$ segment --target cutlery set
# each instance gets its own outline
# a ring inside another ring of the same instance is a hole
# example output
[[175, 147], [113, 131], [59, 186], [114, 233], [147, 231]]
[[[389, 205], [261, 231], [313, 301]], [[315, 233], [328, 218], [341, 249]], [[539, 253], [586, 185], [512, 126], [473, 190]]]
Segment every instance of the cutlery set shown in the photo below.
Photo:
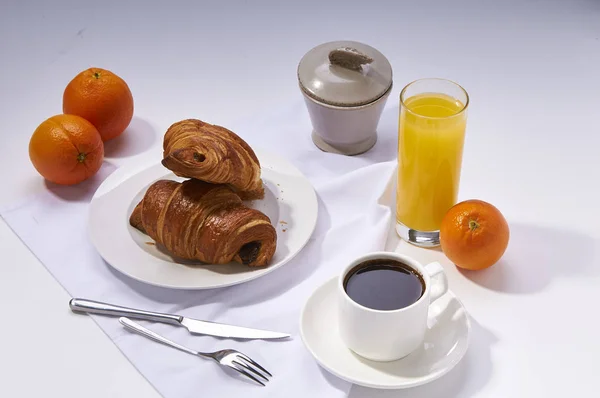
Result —
[[276, 340], [290, 337], [289, 334], [206, 321], [185, 317], [181, 315], [161, 313], [125, 307], [112, 304], [79, 298], [72, 298], [68, 304], [73, 312], [112, 316], [119, 317], [119, 322], [127, 329], [155, 341], [196, 356], [214, 360], [222, 366], [232, 369], [259, 384], [264, 386], [272, 375], [267, 370], [245, 354], [232, 349], [226, 349], [210, 353], [193, 350], [176, 343], [154, 332], [131, 320], [131, 318], [170, 324], [176, 326], [183, 326], [193, 335], [205, 335], [223, 338], [251, 340]]

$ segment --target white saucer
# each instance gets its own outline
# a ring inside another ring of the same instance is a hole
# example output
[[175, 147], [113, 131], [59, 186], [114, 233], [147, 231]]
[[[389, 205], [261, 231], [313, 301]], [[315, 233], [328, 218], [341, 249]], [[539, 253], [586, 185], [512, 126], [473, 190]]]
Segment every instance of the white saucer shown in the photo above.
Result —
[[349, 382], [370, 388], [387, 389], [399, 389], [413, 387], [433, 381], [450, 371], [463, 357], [467, 350], [469, 340], [470, 324], [467, 313], [462, 304], [451, 291], [432, 304], [428, 323], [429, 327], [422, 347], [405, 358], [391, 362], [375, 362], [360, 357], [348, 349], [339, 338], [337, 315], [337, 278], [333, 278], [315, 290], [306, 303], [301, 315], [300, 326], [301, 336], [305, 345], [320, 365], [333, 374]]

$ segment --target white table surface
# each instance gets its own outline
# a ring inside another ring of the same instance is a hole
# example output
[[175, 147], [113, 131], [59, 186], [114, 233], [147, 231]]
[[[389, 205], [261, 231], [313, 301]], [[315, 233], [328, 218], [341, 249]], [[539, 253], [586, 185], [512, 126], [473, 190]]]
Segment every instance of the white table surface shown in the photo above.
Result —
[[[111, 69], [127, 80], [135, 96], [135, 126], [154, 129], [157, 137], [174, 121], [192, 116], [224, 125], [276, 109], [279, 104], [301, 100], [295, 77], [297, 61], [310, 47], [328, 40], [353, 39], [374, 45], [389, 58], [394, 69], [395, 99], [405, 83], [420, 77], [437, 76], [457, 80], [470, 91], [471, 102], [460, 198], [481, 198], [499, 206], [511, 223], [511, 244], [501, 264], [485, 272], [465, 275], [446, 263], [452, 289], [460, 296], [474, 320], [473, 337], [467, 357], [454, 371], [430, 385], [407, 391], [377, 391], [354, 387], [350, 397], [551, 397], [595, 395], [599, 353], [597, 304], [600, 300], [600, 189], [600, 125], [598, 121], [600, 78], [600, 1], [436, 1], [406, 2], [396, 1], [200, 2], [59, 1], [3, 1], [0, 5], [0, 121], [2, 177], [1, 203], [10, 203], [45, 187], [28, 160], [27, 147], [31, 133], [42, 120], [61, 111], [62, 89], [73, 76], [90, 65]], [[121, 397], [158, 395], [89, 317], [70, 314], [67, 303], [69, 296], [2, 221], [0, 225], [0, 248], [5, 255], [0, 270], [2, 325], [0, 348], [0, 396]], [[109, 162], [119, 165], [160, 150], [160, 140], [133, 134], [109, 148]]]

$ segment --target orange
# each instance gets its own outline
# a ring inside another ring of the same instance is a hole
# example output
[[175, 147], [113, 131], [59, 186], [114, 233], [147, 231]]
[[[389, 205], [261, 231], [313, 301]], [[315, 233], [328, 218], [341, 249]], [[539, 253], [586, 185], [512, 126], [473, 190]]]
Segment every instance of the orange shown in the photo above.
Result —
[[59, 184], [66, 185], [76, 184], [94, 175], [100, 169], [104, 155], [104, 146], [98, 130], [88, 121], [78, 116], [61, 114], [51, 117], [40, 124], [34, 132], [29, 142], [29, 154], [31, 161], [38, 172], [49, 181]]
[[460, 268], [478, 270], [492, 266], [502, 257], [508, 245], [510, 232], [508, 225], [503, 215], [495, 206], [480, 200], [467, 200], [453, 206], [444, 216], [440, 230], [440, 239], [441, 247], [445, 255]]
[[67, 86], [63, 94], [63, 112], [80, 116], [91, 122], [100, 132], [103, 141], [107, 141], [116, 137], [123, 133], [130, 123], [133, 115], [134, 107], [132, 93], [124, 80], [110, 71], [99, 68], [90, 68], [77, 75]]

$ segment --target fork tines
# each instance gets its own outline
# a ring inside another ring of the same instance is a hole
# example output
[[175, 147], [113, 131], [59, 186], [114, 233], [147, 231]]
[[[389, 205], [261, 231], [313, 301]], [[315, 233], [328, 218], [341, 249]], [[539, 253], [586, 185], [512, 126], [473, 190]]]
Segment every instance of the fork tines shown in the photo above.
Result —
[[269, 381], [268, 377], [272, 377], [272, 374], [259, 364], [244, 354], [240, 353], [236, 353], [236, 359], [231, 362], [236, 365], [231, 367], [242, 374], [253, 380], [263, 386], [266, 386], [263, 382], [253, 375], [253, 374], [257, 376], [261, 379], [267, 382]]

